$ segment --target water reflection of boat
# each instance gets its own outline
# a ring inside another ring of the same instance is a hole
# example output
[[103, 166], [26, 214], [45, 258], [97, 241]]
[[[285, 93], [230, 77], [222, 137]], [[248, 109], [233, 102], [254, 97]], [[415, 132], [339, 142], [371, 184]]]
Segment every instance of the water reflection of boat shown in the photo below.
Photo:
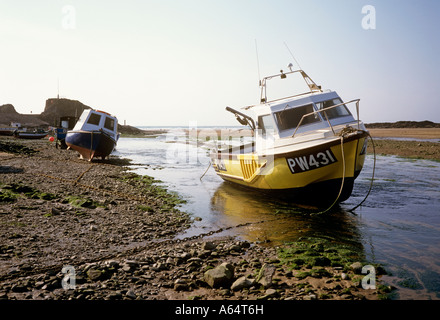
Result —
[[[350, 197], [355, 179], [362, 170], [366, 151], [368, 134], [363, 123], [359, 119], [359, 99], [344, 103], [335, 91], [324, 91], [312, 81], [304, 71], [296, 70], [263, 78], [261, 82], [261, 104], [243, 108], [255, 111], [255, 119], [247, 115], [228, 107], [226, 109], [234, 114], [241, 124], [248, 124], [255, 133], [254, 141], [240, 146], [213, 150], [210, 155], [213, 166], [218, 175], [225, 180], [241, 185], [298, 201], [315, 202], [344, 201]], [[279, 78], [284, 79], [294, 74], [302, 76], [308, 87], [307, 92], [269, 101], [266, 92], [266, 84], [268, 80]], [[355, 103], [358, 116], [356, 120], [347, 107], [348, 103]]]
[[113, 151], [116, 145], [119, 135], [117, 132], [117, 118], [105, 112], [96, 110], [87, 109], [83, 111], [82, 115], [72, 130], [67, 132], [65, 140], [68, 147], [79, 152], [82, 158], [90, 161], [94, 158], [99, 157], [105, 158]]
[[275, 244], [291, 241], [296, 241], [301, 238], [314, 237], [325, 239], [336, 242], [349, 244], [362, 249], [362, 246], [355, 216], [342, 210], [330, 215], [310, 215], [316, 211], [312, 208], [274, 201], [268, 196], [255, 197], [253, 190], [242, 188], [238, 188], [231, 183], [225, 182], [218, 187], [211, 198], [211, 211], [219, 213], [217, 217], [222, 219], [226, 225], [234, 225], [251, 222], [249, 226], [234, 230], [234, 234], [252, 242], [256, 241], [269, 242]]

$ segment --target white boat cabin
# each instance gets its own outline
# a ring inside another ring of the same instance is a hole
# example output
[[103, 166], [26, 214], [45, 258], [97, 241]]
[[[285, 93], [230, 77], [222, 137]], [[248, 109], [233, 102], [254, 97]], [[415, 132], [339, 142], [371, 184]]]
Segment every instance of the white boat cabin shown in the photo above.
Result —
[[84, 110], [72, 131], [85, 131], [89, 132], [94, 131], [102, 131], [108, 135], [116, 141], [117, 139], [117, 118], [105, 112], [91, 109], [86, 109], [88, 110]]
[[254, 111], [257, 117], [257, 129], [260, 129], [263, 135], [269, 130], [273, 130], [273, 134], [279, 138], [291, 137], [295, 134], [322, 129], [330, 129], [330, 125], [335, 126], [347, 123], [352, 123], [356, 121], [353, 116], [336, 92], [331, 92], [312, 94], [297, 100], [292, 99], [279, 102], [275, 104], [269, 103], [262, 106], [254, 107]]
[[[304, 71], [300, 70], [294, 71], [264, 78], [261, 85], [261, 104], [244, 108], [247, 109], [252, 108], [257, 122], [256, 127], [257, 131], [264, 137], [269, 132], [276, 140], [282, 138], [294, 137], [302, 133], [319, 130], [333, 130], [333, 127], [347, 124], [351, 124], [357, 121], [347, 107], [346, 104], [356, 102], [357, 109], [359, 100], [354, 100], [344, 103], [337, 93], [333, 91], [324, 91], [311, 80]], [[267, 101], [266, 90], [266, 81], [275, 77], [280, 76], [281, 79], [285, 79], [287, 74], [300, 73], [304, 79], [310, 90], [307, 92], [284, 98], [270, 101]]]

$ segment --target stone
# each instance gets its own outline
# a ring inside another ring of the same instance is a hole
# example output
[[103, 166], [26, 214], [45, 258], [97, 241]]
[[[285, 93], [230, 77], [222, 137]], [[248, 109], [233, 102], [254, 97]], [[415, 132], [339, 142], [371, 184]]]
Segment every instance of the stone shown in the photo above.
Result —
[[52, 277], [47, 281], [46, 282], [41, 289], [44, 290], [48, 290], [50, 291], [61, 287], [61, 284], [59, 280], [55, 277]]
[[125, 272], [130, 272], [131, 270], [131, 266], [127, 264], [125, 264], [122, 266], [122, 270]]
[[189, 290], [189, 286], [185, 280], [181, 279], [177, 279], [174, 283], [174, 290], [177, 291], [187, 291]]
[[139, 264], [137, 261], [133, 260], [125, 260], [124, 264], [128, 265], [133, 268], [137, 268]]
[[181, 258], [185, 260], [189, 259], [189, 257], [190, 259], [192, 255], [188, 252], [185, 252], [181, 254], [180, 257]]
[[362, 272], [362, 263], [360, 262], [356, 262], [352, 264], [351, 263], [350, 267], [356, 275], [357, 274], [361, 274]]
[[122, 297], [122, 293], [119, 291], [113, 291], [115, 292], [111, 292], [106, 296], [111, 300], [121, 299]]
[[265, 295], [268, 297], [272, 297], [277, 295], [277, 291], [274, 289], [268, 289], [265, 291]]
[[276, 290], [274, 289], [268, 289], [266, 290], [264, 295], [257, 298], [257, 300], [265, 300], [267, 299], [276, 297], [278, 294]]
[[61, 213], [62, 212], [58, 209], [54, 207], [52, 207], [50, 211], [51, 214], [54, 215], [60, 215]]
[[331, 260], [326, 257], [321, 256], [319, 257], [315, 257], [313, 260], [313, 265], [318, 266], [330, 266], [331, 264]]
[[216, 247], [216, 245], [214, 243], [210, 242], [204, 242], [202, 245], [202, 250], [207, 250], [211, 251], [215, 249]]
[[152, 270], [155, 271], [167, 270], [168, 269], [167, 265], [161, 262], [157, 262], [152, 265]]
[[247, 241], [244, 241], [240, 243], [240, 246], [243, 248], [248, 248], [252, 245]]
[[127, 297], [132, 299], [136, 299], [136, 295], [134, 291], [130, 289], [130, 290], [127, 291], [126, 295]]
[[239, 245], [234, 244], [234, 245], [231, 246], [227, 249], [230, 251], [240, 252], [242, 247]]
[[234, 282], [231, 287], [231, 290], [236, 291], [238, 291], [244, 288], [248, 288], [255, 284], [255, 280], [253, 279], [246, 278], [246, 276], [242, 276], [235, 281]]
[[218, 266], [205, 272], [204, 277], [205, 282], [213, 288], [225, 287], [229, 286], [234, 276], [234, 267], [230, 264], [225, 262]]
[[188, 291], [189, 289], [189, 288], [188, 284], [184, 284], [180, 283], [178, 284], [174, 284], [174, 290], [177, 291]]
[[341, 273], [341, 279], [344, 280], [350, 280], [350, 277], [345, 273]]
[[115, 260], [108, 260], [110, 261], [106, 261], [105, 264], [107, 267], [112, 268], [119, 268], [119, 263]]
[[125, 272], [130, 272], [136, 269], [139, 265], [140, 264], [136, 261], [132, 260], [125, 260], [123, 265], [122, 266], [122, 270]]
[[256, 282], [262, 285], [266, 288], [269, 288], [272, 284], [272, 278], [274, 274], [276, 269], [274, 265], [265, 263], [260, 270], [259, 274], [256, 278]]
[[28, 291], [28, 290], [25, 285], [21, 284], [14, 284], [13, 286], [12, 284], [11, 291], [14, 292], [24, 292]]
[[102, 271], [92, 268], [91, 268], [87, 271], [87, 275], [90, 280], [95, 281], [100, 279], [102, 275]]

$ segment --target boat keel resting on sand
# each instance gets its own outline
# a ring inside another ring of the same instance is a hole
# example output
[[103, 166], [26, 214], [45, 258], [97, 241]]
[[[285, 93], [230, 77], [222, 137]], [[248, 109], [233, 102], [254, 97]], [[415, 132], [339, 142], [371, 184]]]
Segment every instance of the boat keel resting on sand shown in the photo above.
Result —
[[117, 132], [117, 118], [105, 112], [96, 110], [86, 109], [82, 114], [72, 131], [67, 131], [65, 141], [67, 146], [70, 148], [79, 152], [81, 158], [91, 161], [93, 158], [100, 157], [104, 159], [113, 151], [116, 145], [119, 135]]
[[[363, 168], [369, 134], [364, 125], [359, 119], [359, 99], [343, 102], [335, 91], [324, 91], [312, 81], [303, 70], [296, 70], [284, 73], [282, 69], [280, 74], [266, 77], [260, 82], [261, 92], [260, 104], [242, 108], [254, 110], [255, 118], [228, 107], [225, 109], [235, 114], [240, 123], [249, 125], [254, 132], [253, 142], [234, 147], [212, 150], [210, 154], [211, 162], [217, 174], [226, 181], [265, 192], [287, 200], [312, 203], [336, 203], [348, 199], [352, 192], [354, 181]], [[308, 87], [307, 92], [272, 100], [267, 100], [266, 89], [267, 81], [276, 78], [283, 78], [300, 75]], [[357, 120], [355, 119], [346, 105], [356, 105]]]

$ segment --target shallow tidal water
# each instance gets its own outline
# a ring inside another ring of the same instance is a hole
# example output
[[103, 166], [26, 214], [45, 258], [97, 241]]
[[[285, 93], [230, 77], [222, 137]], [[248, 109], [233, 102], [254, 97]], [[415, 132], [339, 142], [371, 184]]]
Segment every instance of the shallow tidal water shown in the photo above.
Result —
[[370, 187], [373, 167], [373, 155], [368, 155], [362, 172], [355, 182], [352, 196], [330, 212], [320, 215], [315, 215], [319, 208], [277, 201], [266, 196], [223, 182], [209, 165], [208, 152], [215, 142], [211, 140], [199, 147], [193, 139], [188, 139], [181, 130], [148, 138], [120, 138], [115, 154], [132, 160], [134, 172], [151, 176], [159, 180], [171, 191], [177, 192], [187, 202], [181, 206], [181, 210], [190, 213], [195, 219], [193, 226], [179, 237], [185, 237], [251, 222], [249, 225], [230, 229], [215, 235], [233, 235], [246, 240], [260, 242], [265, 245], [278, 245], [284, 242], [295, 241], [303, 237], [317, 237], [362, 248], [368, 262], [381, 264], [389, 274], [380, 277], [381, 282], [397, 288], [392, 295], [392, 299], [440, 300], [440, 163], [435, 161], [406, 159], [392, 156], [377, 156], [373, 187], [367, 201], [352, 213], [348, 211], [363, 200]]

